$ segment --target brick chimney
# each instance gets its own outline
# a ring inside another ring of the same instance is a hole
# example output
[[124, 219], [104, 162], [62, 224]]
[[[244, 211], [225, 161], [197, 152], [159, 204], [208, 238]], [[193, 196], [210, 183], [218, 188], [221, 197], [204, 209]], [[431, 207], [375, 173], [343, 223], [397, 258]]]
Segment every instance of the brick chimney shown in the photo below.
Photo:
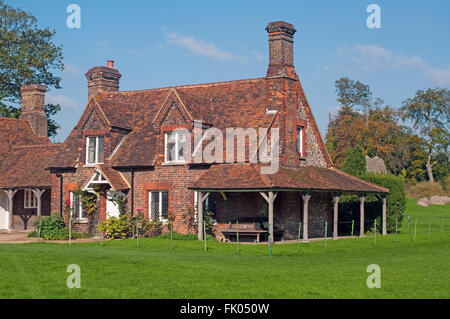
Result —
[[119, 72], [114, 66], [114, 60], [107, 60], [107, 66], [99, 66], [91, 68], [85, 75], [88, 81], [88, 99], [94, 96], [101, 91], [119, 91], [119, 79], [121, 78], [121, 74]]
[[21, 87], [22, 109], [20, 119], [29, 121], [30, 125], [37, 136], [42, 137], [48, 137], [47, 124], [47, 118], [44, 107], [45, 103], [45, 98], [46, 86], [37, 84], [31, 85], [25, 85]]
[[281, 76], [286, 77], [296, 78], [293, 60], [293, 37], [296, 31], [293, 25], [282, 21], [268, 23], [270, 24], [265, 28], [269, 35], [269, 65], [266, 77], [277, 77]]

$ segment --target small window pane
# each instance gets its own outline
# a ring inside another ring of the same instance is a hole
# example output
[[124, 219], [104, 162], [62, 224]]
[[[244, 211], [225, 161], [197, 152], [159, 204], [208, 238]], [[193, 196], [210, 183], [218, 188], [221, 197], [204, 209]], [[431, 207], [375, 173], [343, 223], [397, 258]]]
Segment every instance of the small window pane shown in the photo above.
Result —
[[162, 193], [161, 191], [162, 199], [161, 197], [162, 202], [161, 204], [162, 208], [162, 212], [161, 212], [163, 220], [164, 219], [168, 219], [168, 193], [167, 191], [163, 191]]
[[175, 160], [175, 145], [176, 145], [174, 137], [172, 133], [166, 133], [166, 161], [170, 162]]
[[94, 137], [88, 137], [88, 144], [87, 149], [88, 153], [87, 160], [89, 164], [91, 164], [95, 163], [95, 159], [96, 143], [96, 138]]
[[80, 207], [80, 197], [78, 196], [74, 193], [72, 193], [72, 216], [73, 218], [77, 218], [79, 217]]
[[97, 138], [98, 142], [98, 156], [97, 163], [103, 163], [104, 161], [104, 137], [99, 137]]
[[300, 156], [304, 155], [303, 154], [303, 144], [302, 137], [303, 139], [302, 132], [303, 127], [297, 127], [297, 150]]
[[158, 218], [159, 220], [159, 192], [150, 192], [151, 196], [151, 200], [150, 215], [150, 219], [154, 220], [152, 219]]

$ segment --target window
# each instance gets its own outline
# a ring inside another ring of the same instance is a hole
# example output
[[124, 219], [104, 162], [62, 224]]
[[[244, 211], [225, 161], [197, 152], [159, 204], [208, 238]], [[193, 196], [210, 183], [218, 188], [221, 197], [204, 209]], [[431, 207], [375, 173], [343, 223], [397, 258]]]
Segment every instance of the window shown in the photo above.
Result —
[[161, 221], [166, 221], [168, 218], [168, 192], [167, 190], [163, 190], [161, 191], [150, 191], [149, 194], [149, 219], [153, 219], [157, 218]]
[[304, 157], [303, 146], [303, 127], [301, 126], [297, 126], [297, 151], [299, 155], [299, 157]]
[[31, 190], [26, 189], [24, 192], [24, 208], [37, 208], [37, 199], [33, 191]]
[[179, 131], [170, 132], [165, 134], [165, 162], [184, 162], [185, 158], [184, 154], [186, 141], [186, 136], [185, 132]]
[[89, 136], [91, 137], [87, 137], [86, 148], [86, 163], [89, 164], [96, 164], [103, 163], [104, 159], [104, 137], [102, 136]]
[[70, 192], [71, 202], [71, 206], [72, 218], [77, 219], [87, 219], [87, 215], [85, 210], [83, 208], [81, 202], [81, 196], [73, 192]]

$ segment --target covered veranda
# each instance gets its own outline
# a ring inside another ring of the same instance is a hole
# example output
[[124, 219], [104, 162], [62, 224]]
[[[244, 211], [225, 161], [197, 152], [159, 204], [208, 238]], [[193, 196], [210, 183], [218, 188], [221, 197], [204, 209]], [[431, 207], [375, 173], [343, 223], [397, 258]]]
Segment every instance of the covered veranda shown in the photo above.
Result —
[[[387, 189], [360, 179], [342, 172], [334, 168], [305, 167], [295, 168], [281, 168], [274, 174], [261, 174], [260, 165], [254, 164], [221, 164], [211, 167], [189, 188], [197, 192], [197, 205], [198, 239], [203, 240], [204, 201], [213, 193], [220, 193], [221, 202], [232, 200], [233, 194], [239, 193], [243, 195], [257, 193], [267, 205], [267, 211], [268, 239], [274, 243], [274, 217], [277, 218], [277, 213], [286, 215], [286, 211], [291, 210], [289, 220], [291, 222], [296, 213], [292, 205], [284, 205], [283, 200], [297, 196], [301, 199], [301, 203], [299, 215], [302, 221], [302, 241], [308, 241], [310, 237], [310, 223], [320, 213], [318, 207], [325, 207], [325, 203], [321, 206], [316, 203], [311, 207], [310, 203], [312, 198], [327, 202], [326, 209], [331, 211], [332, 234], [334, 239], [338, 239], [339, 201], [342, 195], [351, 194], [359, 196], [360, 204], [360, 236], [364, 236], [365, 210], [365, 202], [368, 195], [374, 194], [381, 200], [382, 234], [386, 235], [386, 199]], [[240, 204], [248, 206], [246, 200], [247, 196], [242, 196], [239, 203], [233, 205], [235, 210]], [[275, 200], [281, 197], [281, 201]]]

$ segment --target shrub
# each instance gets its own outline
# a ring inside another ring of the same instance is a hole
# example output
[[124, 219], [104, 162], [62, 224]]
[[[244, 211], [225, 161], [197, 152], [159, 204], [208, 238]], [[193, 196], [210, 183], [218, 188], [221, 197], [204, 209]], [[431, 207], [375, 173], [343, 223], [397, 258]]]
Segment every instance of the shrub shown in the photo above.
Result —
[[343, 171], [354, 176], [359, 176], [365, 173], [366, 169], [366, 162], [365, 157], [362, 149], [359, 145], [355, 147], [350, 149], [349, 149], [346, 155], [342, 169], [342, 171]]
[[406, 184], [405, 187], [405, 191], [408, 197], [415, 198], [422, 198], [424, 197], [429, 198], [433, 196], [437, 195], [441, 196], [446, 194], [446, 192], [442, 186], [439, 182], [435, 182], [426, 181], [422, 182], [419, 182], [414, 185], [410, 185]]
[[132, 229], [130, 218], [125, 214], [119, 217], [109, 217], [101, 226], [101, 231], [106, 233], [106, 237], [115, 239], [116, 238], [126, 238], [129, 234]]
[[161, 235], [162, 231], [162, 225], [161, 221], [157, 218], [155, 218], [151, 221], [145, 218], [141, 223], [144, 236], [151, 237], [157, 236]]
[[[404, 187], [404, 181], [402, 177], [389, 174], [366, 173], [360, 176], [364, 180], [389, 189], [389, 193], [387, 194], [386, 211], [386, 224], [388, 232], [394, 232], [397, 218], [399, 228], [406, 208], [406, 201]], [[368, 215], [373, 217], [374, 219], [381, 214], [381, 203], [375, 196], [371, 196], [368, 199]], [[379, 219], [376, 224], [381, 224]], [[373, 205], [370, 205], [371, 201]], [[376, 203], [372, 202], [376, 201]]]
[[[29, 233], [27, 237], [39, 237], [39, 226], [40, 228], [40, 237], [46, 240], [67, 240], [69, 237], [69, 229], [64, 222], [64, 220], [58, 213], [54, 213], [50, 216], [45, 216], [34, 220], [33, 225], [35, 226], [36, 230]], [[71, 235], [72, 238], [88, 238], [88, 235], [84, 233], [78, 233], [72, 230]]]
[[[172, 235], [174, 240], [188, 240], [197, 241], [198, 239], [198, 235], [196, 234], [189, 234], [173, 233]], [[163, 239], [170, 239], [170, 233], [165, 233], [167, 234], [162, 234], [158, 236], [158, 238]], [[206, 238], [208, 239], [206, 240], [214, 240], [216, 239], [212, 236], [207, 234]]]
[[38, 219], [38, 218], [34, 220], [33, 224], [38, 232], [40, 226], [40, 235], [42, 239], [49, 240], [63, 240], [68, 238], [68, 228], [66, 228], [63, 218], [56, 213], [55, 213], [50, 216], [45, 216]]
[[205, 230], [206, 234], [209, 235], [213, 236], [213, 229], [214, 217], [213, 219], [214, 213], [210, 211], [206, 211], [204, 214], [204, 218]]

